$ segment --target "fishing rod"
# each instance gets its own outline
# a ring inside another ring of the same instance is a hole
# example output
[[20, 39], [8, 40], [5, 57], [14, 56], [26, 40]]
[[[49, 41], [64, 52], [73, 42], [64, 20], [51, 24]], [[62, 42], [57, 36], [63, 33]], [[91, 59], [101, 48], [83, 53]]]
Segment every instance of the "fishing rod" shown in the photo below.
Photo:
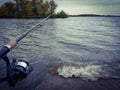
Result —
[[[7, 46], [4, 46], [0, 51], [0, 59], [2, 59], [6, 62], [7, 70], [7, 75], [4, 77], [0, 79], [0, 82], [8, 81], [9, 86], [14, 87], [18, 81], [19, 81], [25, 78], [26, 76], [27, 78], [27, 76], [33, 69], [34, 68], [30, 67], [28, 61], [24, 59], [25, 60], [20, 60], [16, 62], [16, 59], [13, 59], [11, 63], [7, 55], [7, 54], [10, 50], [11, 49]], [[33, 26], [25, 32], [19, 37], [16, 39], [16, 43], [17, 43], [23, 39], [25, 37], [39, 25], [40, 25], [49, 18], [52, 14], [51, 14], [44, 19], [38, 23]]]
[[44, 19], [30, 28], [30, 29], [27, 30], [29, 31], [24, 32], [21, 36], [16, 39], [16, 41], [17, 43], [23, 39], [25, 37], [31, 32], [35, 29], [33, 28], [35, 28], [39, 25], [40, 25], [49, 18], [52, 14], [51, 14]]

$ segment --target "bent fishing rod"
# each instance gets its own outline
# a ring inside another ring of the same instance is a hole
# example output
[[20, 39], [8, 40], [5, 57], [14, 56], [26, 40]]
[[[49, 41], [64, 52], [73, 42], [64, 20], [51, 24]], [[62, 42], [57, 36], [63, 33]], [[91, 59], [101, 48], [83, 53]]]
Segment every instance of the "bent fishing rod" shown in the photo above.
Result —
[[23, 39], [25, 37], [31, 32], [35, 29], [33, 28], [35, 28], [39, 25], [40, 25], [49, 18], [52, 14], [51, 14], [45, 18], [41, 21], [33, 26], [29, 29], [27, 30], [29, 31], [24, 32], [21, 36], [16, 39], [16, 41], [17, 43]]

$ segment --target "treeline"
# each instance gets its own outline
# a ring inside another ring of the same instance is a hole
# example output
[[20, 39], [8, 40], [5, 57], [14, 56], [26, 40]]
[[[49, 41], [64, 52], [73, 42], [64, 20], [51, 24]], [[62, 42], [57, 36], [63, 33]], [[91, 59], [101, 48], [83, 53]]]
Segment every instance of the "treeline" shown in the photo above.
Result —
[[43, 18], [47, 16], [52, 13], [54, 13], [52, 16], [52, 18], [57, 17], [61, 17], [59, 16], [61, 13], [62, 17], [61, 15], [62, 18], [67, 17], [67, 14], [63, 11], [62, 11], [59, 13], [55, 14], [55, 10], [57, 7], [57, 5], [54, 0], [52, 0], [49, 2], [47, 1], [43, 2], [43, 0], [14, 0], [12, 3], [11, 1], [4, 3], [4, 4], [0, 6], [0, 18]]

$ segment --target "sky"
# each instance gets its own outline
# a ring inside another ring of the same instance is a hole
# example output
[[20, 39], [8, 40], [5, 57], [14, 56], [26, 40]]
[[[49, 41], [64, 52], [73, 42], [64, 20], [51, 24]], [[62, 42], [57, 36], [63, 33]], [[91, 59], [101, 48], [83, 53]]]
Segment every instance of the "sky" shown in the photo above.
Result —
[[60, 11], [61, 9], [68, 13], [69, 14], [74, 14], [72, 15], [77, 14], [93, 14], [108, 15], [120, 15], [120, 0], [55, 0], [58, 5], [58, 7], [57, 11]]
[[[63, 10], [67, 13], [71, 15], [84, 14], [93, 14], [108, 15], [120, 15], [120, 0], [54, 0], [57, 4], [58, 6], [56, 12], [58, 12], [62, 10]], [[0, 3], [2, 3], [6, 1], [13, 1], [11, 0], [0, 0]], [[49, 1], [51, 0], [47, 0], [45, 1]]]

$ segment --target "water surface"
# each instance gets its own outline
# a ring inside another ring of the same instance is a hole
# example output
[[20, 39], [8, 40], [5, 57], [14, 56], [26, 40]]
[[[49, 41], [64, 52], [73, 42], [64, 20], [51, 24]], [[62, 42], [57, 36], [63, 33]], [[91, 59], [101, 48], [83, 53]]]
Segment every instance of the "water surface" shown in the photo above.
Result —
[[[83, 79], [84, 80], [90, 80], [95, 81], [101, 78], [112, 78], [119, 79], [120, 77], [120, 17], [69, 17], [71, 18], [61, 19], [50, 19], [45, 22], [42, 27], [38, 27], [18, 44], [12, 51], [9, 55], [11, 57], [17, 57], [18, 59], [27, 58], [34, 70], [26, 81], [28, 80], [28, 79], [33, 81], [29, 83], [33, 83], [33, 82], [37, 83], [46, 79], [45, 75], [47, 75], [51, 69], [56, 69], [55, 71], [61, 76], [66, 78], [71, 77], [79, 77]], [[0, 19], [0, 44], [1, 48], [9, 39], [15, 39], [32, 26], [39, 22], [42, 19]], [[33, 87], [36, 85], [32, 86]]]

